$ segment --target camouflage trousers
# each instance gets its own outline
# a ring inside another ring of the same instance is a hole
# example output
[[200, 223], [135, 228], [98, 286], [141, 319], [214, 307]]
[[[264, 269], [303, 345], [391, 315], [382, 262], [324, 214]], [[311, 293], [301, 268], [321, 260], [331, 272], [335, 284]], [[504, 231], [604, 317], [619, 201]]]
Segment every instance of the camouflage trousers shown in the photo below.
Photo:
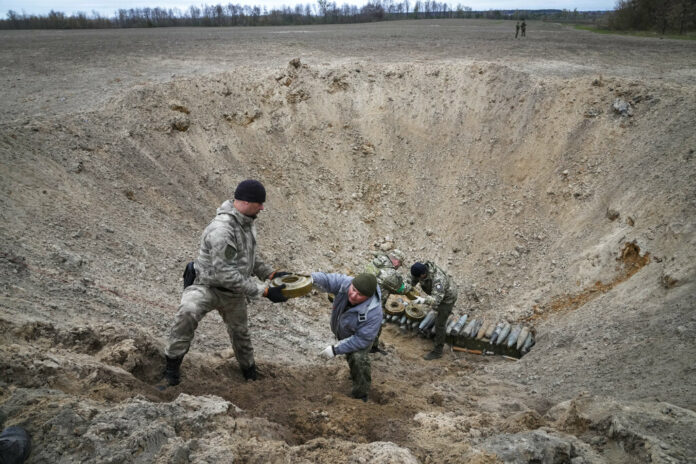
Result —
[[245, 296], [236, 294], [222, 289], [209, 287], [202, 285], [191, 285], [184, 290], [173, 327], [171, 328], [165, 353], [169, 358], [177, 358], [185, 355], [189, 349], [199, 322], [210, 310], [217, 310], [224, 322], [234, 350], [235, 356], [241, 368], [246, 368], [254, 364], [253, 349], [247, 321], [247, 301]]
[[358, 398], [367, 397], [371, 384], [371, 364], [369, 354], [371, 346], [345, 355], [350, 369], [350, 374], [352, 382], [352, 389], [351, 393], [353, 397]]
[[437, 314], [435, 324], [435, 328], [434, 351], [438, 352], [442, 352], [446, 337], [446, 326], [447, 320], [452, 312], [453, 307], [456, 301], [449, 303], [442, 303], [437, 308]]

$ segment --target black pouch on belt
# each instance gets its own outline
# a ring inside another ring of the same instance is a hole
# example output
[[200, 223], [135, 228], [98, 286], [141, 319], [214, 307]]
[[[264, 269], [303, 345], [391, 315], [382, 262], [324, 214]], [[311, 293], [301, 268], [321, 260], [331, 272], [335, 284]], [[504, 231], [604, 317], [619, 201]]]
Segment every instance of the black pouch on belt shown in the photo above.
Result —
[[194, 266], [194, 262], [189, 262], [186, 266], [183, 275], [183, 283], [184, 289], [193, 284], [195, 280], [196, 276], [196, 272]]

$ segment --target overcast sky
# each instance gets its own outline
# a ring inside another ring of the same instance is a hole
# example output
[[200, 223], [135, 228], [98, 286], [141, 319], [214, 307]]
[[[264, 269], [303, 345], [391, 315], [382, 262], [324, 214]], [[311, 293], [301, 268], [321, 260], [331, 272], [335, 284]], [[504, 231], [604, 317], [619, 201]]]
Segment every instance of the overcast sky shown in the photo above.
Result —
[[[199, 6], [205, 3], [209, 5], [220, 4], [226, 5], [230, 3], [271, 8], [285, 5], [292, 6], [299, 4], [315, 4], [317, 1], [295, 0], [212, 0], [203, 3], [195, 1], [189, 2], [184, 0], [70, 0], [0, 0], [0, 17], [6, 18], [8, 10], [13, 10], [18, 13], [35, 14], [44, 15], [53, 10], [69, 14], [80, 12], [90, 13], [94, 10], [105, 16], [111, 16], [119, 9], [126, 9], [144, 7], [178, 8], [184, 12], [191, 5]], [[450, 7], [455, 8], [458, 3], [476, 10], [503, 9], [563, 9], [584, 11], [591, 10], [612, 10], [615, 6], [617, 0], [471, 0], [436, 0], [440, 3], [446, 1]], [[334, 0], [339, 6], [345, 3], [360, 6], [366, 4], [367, 0], [354, 0], [350, 1]], [[410, 5], [414, 4], [416, 0], [409, 0]], [[404, 0], [394, 0], [395, 4]]]

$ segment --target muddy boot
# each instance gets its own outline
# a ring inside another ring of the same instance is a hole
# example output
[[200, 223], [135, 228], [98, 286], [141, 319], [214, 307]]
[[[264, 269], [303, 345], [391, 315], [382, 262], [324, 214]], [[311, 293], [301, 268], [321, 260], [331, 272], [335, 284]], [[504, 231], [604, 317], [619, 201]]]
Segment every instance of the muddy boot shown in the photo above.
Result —
[[442, 347], [435, 347], [432, 351], [424, 355], [423, 359], [428, 360], [432, 360], [442, 358], [443, 354], [443, 352]]
[[246, 368], [241, 368], [244, 377], [246, 381], [251, 380], [255, 381], [258, 379], [258, 375], [257, 370], [255, 364], [252, 364], [252, 365]]
[[180, 367], [183, 360], [183, 356], [178, 358], [171, 358], [165, 355], [166, 363], [164, 374], [164, 379], [165, 383], [157, 387], [161, 390], [163, 390], [169, 386], [177, 386], [180, 382]]
[[387, 355], [388, 353], [388, 352], [380, 348], [379, 346], [373, 345], [370, 351], [370, 353], [378, 353], [383, 355]]
[[353, 393], [352, 395], [351, 393], [351, 397], [355, 399], [362, 400], [363, 402], [367, 402], [368, 401], [368, 397], [367, 394], [361, 395]]

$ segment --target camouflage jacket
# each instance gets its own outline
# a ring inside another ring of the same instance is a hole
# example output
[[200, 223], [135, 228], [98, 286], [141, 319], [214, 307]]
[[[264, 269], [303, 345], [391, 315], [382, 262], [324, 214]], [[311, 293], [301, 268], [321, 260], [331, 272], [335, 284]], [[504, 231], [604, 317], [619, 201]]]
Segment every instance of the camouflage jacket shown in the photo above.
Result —
[[374, 274], [380, 287], [388, 293], [404, 294], [414, 288], [408, 283], [407, 283], [399, 271], [393, 265], [389, 256], [383, 253], [375, 253], [375, 256], [371, 263], [366, 266], [364, 272]]
[[443, 270], [432, 262], [427, 261], [423, 263], [427, 266], [427, 277], [419, 281], [411, 275], [411, 285], [415, 286], [419, 282], [422, 289], [428, 296], [425, 299], [425, 303], [436, 309], [441, 303], [450, 304], [454, 304], [457, 299], [457, 288], [452, 278]]
[[253, 297], [259, 296], [263, 287], [251, 277], [256, 276], [262, 281], [268, 278], [274, 270], [265, 264], [256, 253], [256, 230], [253, 218], [244, 215], [234, 208], [232, 201], [227, 200], [218, 208], [216, 216], [202, 233], [199, 254], [195, 262], [195, 268], [197, 272], [196, 284], [226, 289], [237, 294]]

